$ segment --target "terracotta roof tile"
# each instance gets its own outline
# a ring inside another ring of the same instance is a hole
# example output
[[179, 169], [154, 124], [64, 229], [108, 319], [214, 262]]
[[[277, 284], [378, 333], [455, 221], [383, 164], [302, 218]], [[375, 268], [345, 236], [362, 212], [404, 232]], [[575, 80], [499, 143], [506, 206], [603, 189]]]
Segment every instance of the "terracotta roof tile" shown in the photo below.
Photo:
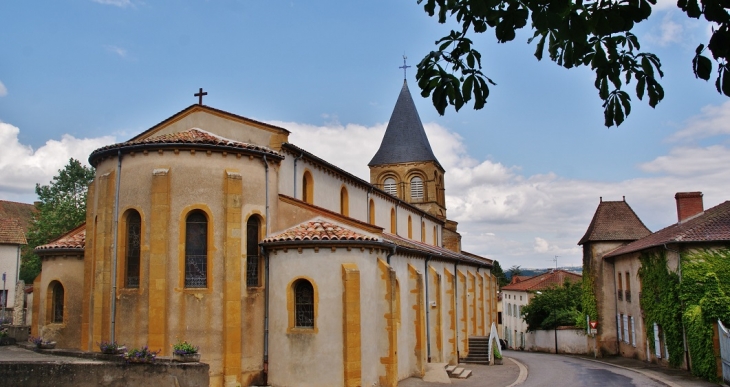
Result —
[[66, 250], [71, 249], [83, 251], [85, 244], [85, 232], [86, 234], [85, 224], [81, 225], [47, 244], [36, 247], [34, 251], [38, 254], [47, 254], [57, 250]]
[[557, 269], [522, 280], [518, 282], [507, 285], [501, 288], [501, 290], [522, 291], [533, 291], [542, 290], [556, 286], [560, 286], [567, 280], [574, 283], [582, 282], [582, 276], [578, 274], [563, 270]]
[[24, 231], [23, 230], [18, 219], [12, 218], [0, 218], [0, 244], [10, 244], [23, 245], [27, 244]]
[[378, 241], [378, 238], [361, 234], [336, 224], [329, 222], [324, 219], [315, 219], [290, 228], [279, 234], [266, 238], [263, 242], [309, 241]]
[[279, 153], [267, 147], [253, 144], [236, 141], [219, 136], [198, 128], [193, 128], [185, 131], [158, 135], [142, 139], [129, 141], [105, 146], [96, 150], [89, 156], [89, 160], [93, 160], [100, 154], [113, 149], [135, 146], [146, 145], [178, 144], [185, 145], [206, 145], [223, 146], [237, 148], [244, 150], [252, 150], [267, 153], [272, 155], [281, 156]]
[[652, 233], [643, 223], [631, 208], [625, 201], [602, 201], [599, 205], [589, 226], [585, 234], [577, 244], [582, 245], [588, 242], [599, 241], [635, 241]]
[[674, 224], [645, 237], [621, 247], [606, 255], [605, 257], [614, 257], [622, 254], [639, 251], [651, 247], [660, 246], [667, 243], [710, 242], [726, 242], [730, 241], [730, 201], [726, 201], [705, 211], [699, 215], [684, 221]]
[[34, 215], [37, 211], [34, 205], [30, 204], [1, 200], [0, 201], [0, 219], [5, 218], [16, 218], [24, 232], [27, 232]]

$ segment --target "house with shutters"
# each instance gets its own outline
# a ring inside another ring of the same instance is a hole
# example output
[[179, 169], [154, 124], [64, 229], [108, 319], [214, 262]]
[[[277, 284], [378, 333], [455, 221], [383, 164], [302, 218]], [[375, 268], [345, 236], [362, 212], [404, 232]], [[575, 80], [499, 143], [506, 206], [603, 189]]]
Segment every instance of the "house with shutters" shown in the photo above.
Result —
[[[0, 200], [0, 276], [0, 310], [4, 309], [7, 315], [0, 315], [0, 320], [9, 319], [11, 315], [10, 311], [14, 310], [16, 297], [15, 290], [20, 274], [20, 266], [21, 250], [27, 243], [26, 234], [33, 216], [36, 210], [34, 205], [9, 201]], [[25, 305], [17, 305], [22, 309]]]
[[[667, 365], [669, 352], [663, 327], [656, 321], [650, 321], [644, 312], [646, 305], [641, 304], [642, 280], [640, 273], [643, 258], [648, 256], [665, 257], [667, 269], [682, 279], [682, 261], [689, 259], [698, 253], [710, 251], [727, 251], [730, 246], [730, 201], [726, 201], [708, 209], [704, 209], [702, 192], [680, 192], [675, 195], [677, 214], [677, 222], [653, 233], [648, 230], [625, 201], [611, 202], [601, 201], [587, 232], [579, 243], [584, 251], [584, 276], [590, 275], [597, 303], [599, 324], [596, 339], [599, 353], [625, 356]], [[689, 368], [689, 354], [683, 354], [682, 367]]]

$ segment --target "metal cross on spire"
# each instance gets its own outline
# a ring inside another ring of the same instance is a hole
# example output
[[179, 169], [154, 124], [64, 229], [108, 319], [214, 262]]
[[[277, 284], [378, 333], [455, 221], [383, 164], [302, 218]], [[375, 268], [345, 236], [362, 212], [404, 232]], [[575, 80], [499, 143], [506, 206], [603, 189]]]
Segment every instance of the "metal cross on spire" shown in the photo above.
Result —
[[407, 77], [406, 72], [407, 68], [409, 68], [412, 66], [408, 66], [406, 63], [407, 57], [406, 55], [403, 55], [404, 65], [399, 67], [400, 69], [401, 67], [404, 71], [404, 79], [405, 81]]
[[199, 98], [199, 105], [203, 105], [203, 96], [207, 95], [208, 93], [203, 91], [203, 89], [201, 88], [199, 88], [199, 92], [195, 94], [194, 95], [194, 96]]

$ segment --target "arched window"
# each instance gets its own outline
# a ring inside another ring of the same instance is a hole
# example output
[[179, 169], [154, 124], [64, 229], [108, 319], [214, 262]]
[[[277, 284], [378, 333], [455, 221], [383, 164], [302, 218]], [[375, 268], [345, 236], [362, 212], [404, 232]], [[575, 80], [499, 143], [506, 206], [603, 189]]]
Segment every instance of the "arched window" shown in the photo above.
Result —
[[411, 239], [413, 238], [412, 233], [412, 219], [410, 215], [408, 217], [408, 238]]
[[391, 214], [390, 218], [391, 222], [390, 232], [393, 234], [397, 234], [397, 227], [396, 216], [396, 212], [394, 208], [391, 209]]
[[419, 177], [413, 177], [411, 180], [411, 199], [414, 200], [422, 200], [424, 196], [423, 185], [423, 180]]
[[52, 323], [63, 323], [64, 317], [64, 289], [61, 283], [57, 281], [52, 281], [49, 285], [50, 294], [49, 295], [51, 300], [50, 321]]
[[389, 177], [385, 179], [383, 186], [383, 190], [387, 193], [393, 196], [397, 196], [397, 187], [395, 179]]
[[126, 228], [125, 275], [125, 279], [124, 283], [126, 288], [139, 288], [140, 276], [140, 264], [141, 242], [141, 218], [139, 213], [135, 210], [130, 210], [126, 218]]
[[345, 216], [349, 216], [349, 198], [347, 189], [343, 186], [341, 189], [340, 196], [340, 213]]
[[426, 233], [425, 222], [422, 221], [421, 228], [421, 242], [425, 243], [426, 241]]
[[201, 210], [191, 212], [187, 217], [186, 222], [185, 253], [185, 288], [203, 288], [207, 287], [207, 229], [208, 223], [206, 215]]
[[312, 176], [309, 171], [305, 171], [303, 175], [302, 194], [302, 200], [310, 204], [313, 204], [313, 196], [314, 184]]
[[437, 229], [435, 225], [433, 227], [433, 244], [434, 246], [438, 246], [438, 238]]
[[295, 313], [295, 327], [300, 328], [314, 328], [314, 290], [312, 284], [308, 281], [304, 279], [299, 279], [294, 283]]
[[373, 200], [371, 198], [370, 202], [369, 211], [369, 223], [371, 224], [375, 224], [375, 204]]
[[251, 216], [247, 223], [246, 246], [247, 256], [246, 279], [247, 287], [256, 287], [260, 286], [260, 267], [259, 246], [260, 222], [256, 216]]

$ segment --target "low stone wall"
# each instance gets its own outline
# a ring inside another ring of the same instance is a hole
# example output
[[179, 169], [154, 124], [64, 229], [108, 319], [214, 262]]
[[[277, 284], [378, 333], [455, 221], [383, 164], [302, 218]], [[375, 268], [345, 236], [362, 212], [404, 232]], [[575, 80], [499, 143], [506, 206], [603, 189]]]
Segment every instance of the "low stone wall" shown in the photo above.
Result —
[[3, 385], [10, 386], [45, 387], [49, 386], [66, 387], [84, 387], [105, 386], [112, 387], [139, 386], [162, 387], [196, 387], [209, 385], [208, 365], [203, 363], [167, 363], [145, 364], [107, 363], [70, 363], [46, 362], [3, 362], [0, 368], [0, 379]]
[[[584, 330], [577, 328], [558, 328], [557, 335], [558, 352], [564, 354], [586, 354], [593, 353], [593, 348], [589, 349], [589, 339]], [[538, 330], [526, 334], [525, 350], [530, 351], [555, 353], [555, 340], [556, 332], [553, 330]]]

